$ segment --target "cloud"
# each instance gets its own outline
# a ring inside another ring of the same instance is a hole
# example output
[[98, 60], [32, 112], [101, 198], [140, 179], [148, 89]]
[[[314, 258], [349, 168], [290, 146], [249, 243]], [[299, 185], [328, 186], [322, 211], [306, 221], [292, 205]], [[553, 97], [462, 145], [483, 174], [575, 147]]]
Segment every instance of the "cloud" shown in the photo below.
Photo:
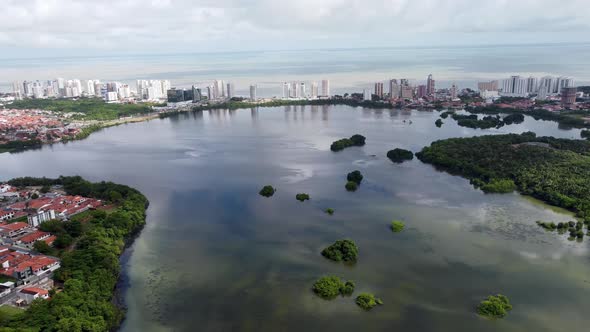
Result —
[[573, 0], [558, 2], [546, 0], [503, 0], [480, 2], [469, 0], [306, 0], [288, 1], [266, 0], [147, 0], [28, 0], [3, 0], [0, 16], [0, 40], [2, 44], [18, 49], [32, 48], [118, 50], [136, 49], [142, 51], [166, 48], [198, 50], [298, 48], [321, 46], [381, 45], [385, 46], [414, 45], [422, 43], [455, 44], [462, 40], [487, 40], [498, 43], [506, 40], [561, 41], [563, 36], [576, 40], [581, 37], [587, 38], [590, 27], [590, 12], [586, 10], [588, 0]]

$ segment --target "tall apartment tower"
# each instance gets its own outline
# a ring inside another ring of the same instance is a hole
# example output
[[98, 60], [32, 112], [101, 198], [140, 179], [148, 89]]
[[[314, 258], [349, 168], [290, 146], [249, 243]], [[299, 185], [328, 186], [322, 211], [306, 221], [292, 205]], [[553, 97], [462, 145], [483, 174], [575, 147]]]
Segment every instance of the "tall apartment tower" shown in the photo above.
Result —
[[379, 98], [383, 98], [383, 83], [381, 82], [376, 82], [374, 86], [374, 94], [378, 96]]
[[324, 97], [330, 97], [330, 84], [329, 80], [322, 80], [322, 94], [320, 94]]
[[250, 98], [252, 101], [256, 101], [257, 99], [257, 85], [250, 85]]
[[435, 81], [433, 78], [432, 74], [430, 74], [427, 79], [426, 92], [427, 95], [430, 96], [435, 94]]
[[389, 82], [389, 94], [390, 98], [398, 98], [400, 95], [400, 87], [398, 84], [397, 79], [391, 79]]

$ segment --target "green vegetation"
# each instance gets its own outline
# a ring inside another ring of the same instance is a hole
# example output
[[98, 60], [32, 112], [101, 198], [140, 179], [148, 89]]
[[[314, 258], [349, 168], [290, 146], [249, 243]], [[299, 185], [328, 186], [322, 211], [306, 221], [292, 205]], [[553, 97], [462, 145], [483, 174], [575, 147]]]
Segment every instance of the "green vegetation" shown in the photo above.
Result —
[[335, 210], [331, 208], [327, 208], [325, 211], [325, 213], [330, 214], [328, 215], [333, 215], [335, 211], [333, 211]]
[[[552, 231], [558, 229], [558, 226], [553, 222], [548, 222], [536, 221], [537, 225], [538, 225], [547, 230], [548, 230]], [[560, 227], [563, 228], [563, 227], [564, 226]]]
[[403, 231], [405, 224], [401, 221], [392, 221], [391, 224], [391, 230], [396, 233]]
[[467, 115], [453, 114], [452, 117], [456, 121], [459, 126], [471, 128], [475, 129], [478, 128], [483, 129], [496, 128], [500, 128], [506, 125], [516, 124], [524, 122], [524, 115], [519, 113], [514, 113], [502, 118], [498, 115], [494, 116], [486, 116], [479, 120], [476, 114]]
[[142, 114], [147, 114], [152, 112], [152, 106], [156, 106], [156, 104], [143, 103], [141, 104], [129, 104], [107, 103], [98, 98], [81, 98], [76, 100], [70, 99], [26, 99], [13, 102], [9, 107], [17, 109], [41, 109], [64, 113], [81, 113], [84, 115], [74, 115], [72, 119], [97, 120], [113, 120], [133, 115]]
[[309, 200], [310, 198], [310, 196], [308, 194], [304, 193], [299, 193], [295, 195], [297, 200], [302, 202], [306, 200]]
[[590, 130], [582, 130], [581, 133], [581, 137], [590, 140]]
[[113, 192], [119, 193], [122, 199], [109, 214], [101, 210], [91, 211], [78, 215], [68, 224], [50, 223], [46, 228], [67, 234], [75, 245], [68, 250], [62, 249], [55, 253], [61, 258], [61, 268], [54, 273], [55, 280], [64, 284], [63, 291], [54, 294], [50, 301], [37, 300], [23, 313], [1, 321], [2, 331], [114, 331], [124, 317], [124, 311], [112, 302], [113, 291], [120, 273], [119, 256], [123, 251], [126, 241], [131, 240], [142, 228], [145, 222], [145, 210], [148, 204], [147, 199], [138, 191], [129, 187], [108, 182], [90, 183], [79, 177], [61, 177], [57, 179], [38, 178], [21, 178], [8, 181], [14, 186], [26, 186], [62, 185], [68, 195], [81, 195], [104, 200], [108, 202]]
[[265, 185], [259, 192], [259, 194], [265, 197], [269, 197], [273, 196], [276, 191], [271, 185]]
[[501, 318], [505, 317], [510, 310], [512, 310], [512, 306], [509, 302], [508, 298], [503, 295], [499, 294], [495, 296], [490, 296], [485, 300], [484, 300], [478, 305], [477, 310], [478, 314], [486, 317], [493, 318]]
[[345, 239], [343, 240], [338, 240], [333, 244], [326, 248], [322, 250], [321, 255], [331, 260], [338, 262], [342, 261], [347, 262], [356, 262], [358, 254], [358, 249], [356, 245], [352, 240]]
[[523, 114], [519, 113], [516, 113], [508, 115], [502, 119], [505, 125], [518, 124], [524, 122], [525, 118]]
[[356, 191], [358, 189], [358, 185], [357, 183], [352, 181], [348, 181], [345, 186], [346, 190], [352, 192]]
[[325, 299], [333, 299], [339, 295], [346, 296], [350, 296], [354, 291], [355, 285], [353, 281], [349, 281], [343, 282], [339, 277], [335, 276], [326, 276], [317, 280], [313, 285], [312, 289], [316, 295]]
[[363, 176], [360, 171], [356, 170], [352, 172], [347, 174], [347, 180], [350, 181], [354, 182], [359, 185], [360, 185], [363, 179]]
[[362, 293], [357, 296], [357, 297], [355, 301], [356, 304], [360, 307], [365, 310], [370, 310], [374, 307], [378, 305], [382, 305], [383, 303], [381, 299], [375, 297], [373, 294], [369, 293]]
[[453, 174], [461, 175], [471, 180], [473, 185], [488, 191], [501, 192], [510, 191], [515, 188], [522, 193], [542, 200], [550, 204], [576, 211], [581, 218], [590, 219], [590, 180], [590, 141], [581, 140], [557, 139], [550, 137], [538, 137], [530, 132], [519, 135], [515, 134], [486, 136], [467, 138], [455, 138], [437, 141], [417, 154], [418, 158], [425, 163], [430, 163]]
[[475, 114], [518, 114], [531, 116], [536, 120], [542, 120], [555, 121], [559, 123], [561, 127], [568, 128], [590, 128], [590, 123], [586, 122], [582, 117], [588, 114], [587, 111], [568, 111], [554, 112], [543, 109], [517, 109], [501, 108], [496, 105], [488, 105], [490, 106], [467, 107], [466, 111]]
[[411, 151], [398, 148], [395, 148], [395, 149], [388, 151], [387, 156], [392, 162], [397, 163], [402, 163], [407, 160], [411, 160], [414, 158], [414, 154]]
[[441, 118], [446, 119], [447, 119], [449, 115], [453, 115], [454, 113], [454, 111], [447, 111], [440, 114], [440, 116]]
[[4, 144], [0, 144], [0, 153], [9, 152], [18, 152], [27, 150], [32, 149], [39, 148], [43, 145], [42, 144], [41, 140], [35, 139], [31, 140], [23, 141], [11, 141]]
[[339, 140], [332, 143], [330, 149], [335, 152], [340, 151], [348, 147], [357, 146], [364, 146], [366, 138], [365, 137], [361, 135], [356, 134], [351, 137], [347, 139], [348, 138], [344, 138]]
[[489, 182], [481, 185], [481, 190], [487, 193], [510, 193], [516, 190], [516, 185], [513, 180], [509, 179], [493, 179]]
[[435, 122], [435, 125], [439, 128], [441, 128], [444, 123], [441, 119], [437, 119]]

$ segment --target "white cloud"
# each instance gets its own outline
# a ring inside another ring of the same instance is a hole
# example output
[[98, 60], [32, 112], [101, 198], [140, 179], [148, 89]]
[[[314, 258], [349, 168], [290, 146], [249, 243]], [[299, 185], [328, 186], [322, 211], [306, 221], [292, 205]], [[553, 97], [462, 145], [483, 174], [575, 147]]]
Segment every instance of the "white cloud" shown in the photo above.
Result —
[[271, 48], [300, 48], [322, 46], [382, 45], [386, 46], [428, 44], [456, 44], [462, 41], [484, 40], [495, 43], [520, 41], [545, 42], [573, 41], [583, 37], [587, 42], [590, 29], [590, 11], [586, 10], [587, 0], [550, 1], [546, 0], [504, 0], [477, 2], [470, 0], [306, 0], [288, 1], [266, 0], [151, 0], [147, 1], [137, 0], [3, 0], [0, 16], [0, 42], [14, 49], [41, 48], [94, 49], [111, 51], [136, 49], [141, 51], [161, 48], [200, 50]]

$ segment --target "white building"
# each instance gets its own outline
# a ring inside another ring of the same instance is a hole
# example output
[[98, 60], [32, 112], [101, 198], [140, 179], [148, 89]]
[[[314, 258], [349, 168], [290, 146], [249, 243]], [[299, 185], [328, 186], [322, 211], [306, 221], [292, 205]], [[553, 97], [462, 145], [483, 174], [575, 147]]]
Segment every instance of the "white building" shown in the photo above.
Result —
[[314, 99], [318, 98], [319, 94], [319, 90], [318, 83], [316, 82], [312, 82], [311, 87], [311, 98]]
[[330, 81], [328, 80], [322, 80], [322, 92], [321, 96], [326, 97], [330, 97]]
[[234, 84], [232, 83], [227, 83], [226, 86], [226, 92], [227, 98], [230, 98], [235, 97], [235, 91]]
[[108, 91], [106, 95], [106, 101], [109, 102], [117, 101], [118, 100], [118, 96], [117, 92], [112, 91]]
[[291, 95], [291, 84], [287, 82], [284, 82], [282, 86], [282, 97], [285, 99], [290, 97]]
[[27, 217], [28, 221], [28, 224], [33, 227], [37, 227], [38, 226], [42, 223], [51, 220], [56, 219], [56, 215], [54, 210], [49, 210], [47, 211], [43, 211], [35, 215], [30, 215]]
[[256, 101], [257, 99], [257, 85], [250, 85], [250, 98], [252, 101]]
[[503, 80], [503, 86], [501, 95], [509, 97], [527, 97], [527, 79], [523, 78], [519, 76], [512, 76], [508, 79]]
[[372, 100], [372, 96], [370, 90], [366, 89], [365, 89], [363, 91], [363, 100], [368, 101]]

